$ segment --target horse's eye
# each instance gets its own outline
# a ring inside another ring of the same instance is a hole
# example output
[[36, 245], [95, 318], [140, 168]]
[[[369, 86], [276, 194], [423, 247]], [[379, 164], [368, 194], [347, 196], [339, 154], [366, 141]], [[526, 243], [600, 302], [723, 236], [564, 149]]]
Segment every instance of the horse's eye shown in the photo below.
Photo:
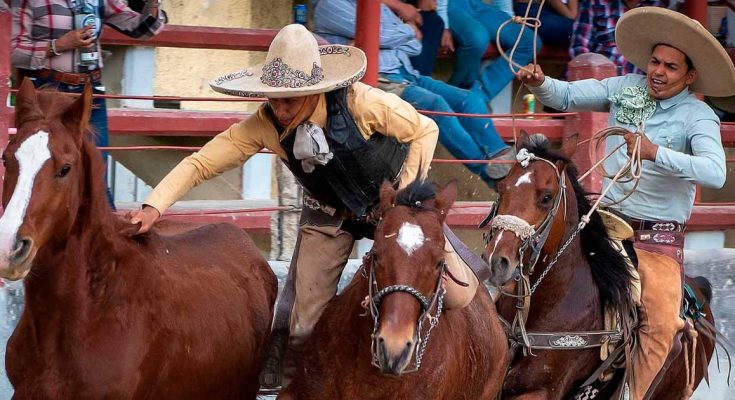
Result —
[[543, 205], [547, 205], [550, 204], [553, 199], [552, 195], [549, 193], [545, 193], [541, 201]]
[[65, 176], [70, 172], [71, 168], [72, 167], [68, 164], [65, 164], [57, 174], [56, 176], [60, 178]]

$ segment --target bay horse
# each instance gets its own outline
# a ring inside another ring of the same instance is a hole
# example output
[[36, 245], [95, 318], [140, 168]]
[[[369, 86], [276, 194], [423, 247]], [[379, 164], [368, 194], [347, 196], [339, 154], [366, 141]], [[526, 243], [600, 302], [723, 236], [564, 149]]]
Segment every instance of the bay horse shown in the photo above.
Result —
[[506, 337], [489, 294], [481, 288], [467, 307], [442, 311], [446, 267], [442, 226], [456, 196], [456, 184], [452, 181], [436, 195], [435, 185], [416, 181], [397, 193], [387, 182], [382, 185], [380, 193], [381, 219], [376, 229], [373, 248], [349, 285], [327, 305], [309, 340], [299, 368], [292, 382], [281, 393], [278, 399], [495, 399], [500, 389], [508, 358]]
[[37, 90], [25, 79], [18, 91], [15, 120], [19, 130], [3, 153], [5, 171], [2, 202], [5, 212], [0, 220], [0, 277], [13, 280], [24, 278], [25, 309], [7, 345], [6, 360], [7, 373], [17, 399], [229, 399], [256, 398], [264, 344], [269, 331], [277, 289], [276, 277], [248, 235], [233, 225], [171, 226], [170, 232], [157, 228], [147, 234], [131, 236], [138, 227], [114, 215], [105, 197], [103, 160], [89, 137], [88, 122], [91, 109], [91, 88], [89, 84], [78, 98], [51, 90]]
[[[592, 209], [586, 193], [578, 182], [576, 168], [570, 161], [578, 143], [576, 135], [565, 140], [559, 152], [552, 150], [546, 140], [533, 140], [524, 132], [517, 144], [517, 150], [534, 154], [526, 166], [516, 162], [505, 179], [498, 184], [497, 216], [503, 223], [493, 223], [483, 256], [491, 266], [493, 283], [505, 294], [497, 302], [500, 315], [508, 321], [514, 321], [519, 300], [510, 294], [523, 282], [519, 269], [538, 261], [533, 271], [523, 270], [528, 280], [530, 306], [524, 327], [529, 336], [534, 332], [556, 333], [545, 345], [553, 341], [554, 349], [535, 348], [531, 350], [535, 356], [516, 354], [504, 384], [503, 399], [546, 400], [571, 398], [576, 390], [601, 364], [600, 347], [584, 348], [582, 341], [595, 335], [581, 335], [574, 332], [603, 332], [604, 308], [632, 310], [631, 275], [623, 257], [612, 245], [600, 216], [596, 211], [582, 231], [578, 231], [580, 218]], [[671, 365], [652, 397], [656, 399], [679, 399], [686, 394], [685, 350]], [[694, 387], [701, 381], [713, 352], [714, 342], [705, 335], [699, 335], [695, 358], [696, 368]], [[703, 312], [710, 323], [714, 323], [709, 305], [711, 288], [706, 278], [686, 279], [703, 305]], [[537, 231], [524, 239], [522, 229], [514, 228], [506, 229], [499, 225], [510, 225], [513, 220], [519, 225], [529, 225]], [[652, 253], [638, 252], [639, 263], [653, 263]], [[612, 394], [601, 392], [597, 398], [604, 399], [611, 398]], [[534, 245], [538, 248], [537, 254], [533, 254]], [[543, 234], [548, 234], [544, 243]]]

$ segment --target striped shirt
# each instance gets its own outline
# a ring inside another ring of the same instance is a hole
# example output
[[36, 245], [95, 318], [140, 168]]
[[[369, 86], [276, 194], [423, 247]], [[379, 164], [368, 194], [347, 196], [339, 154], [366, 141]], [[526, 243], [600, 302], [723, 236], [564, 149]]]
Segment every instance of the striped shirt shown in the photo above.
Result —
[[[615, 40], [615, 25], [625, 11], [630, 9], [623, 0], [582, 0], [579, 4], [579, 11], [573, 27], [572, 40], [569, 51], [572, 58], [580, 54], [591, 52], [600, 54], [611, 60], [618, 68], [618, 74], [637, 72], [634, 65], [627, 62], [616, 45]], [[668, 6], [668, 0], [640, 0], [635, 7], [651, 6], [664, 7]]]
[[[380, 48], [378, 64], [379, 72], [383, 74], [399, 73], [402, 67], [418, 78], [419, 72], [413, 68], [410, 57], [420, 55], [422, 47], [421, 42], [417, 39], [414, 31], [409, 25], [402, 22], [399, 17], [390, 10], [386, 5], [381, 3], [380, 38]], [[356, 0], [316, 0], [314, 4], [314, 33], [318, 34], [331, 43], [338, 44], [347, 44], [354, 40], [355, 36], [356, 14]]]
[[[68, 0], [11, 0], [12, 19], [11, 60], [13, 67], [35, 70], [42, 69], [52, 69], [65, 72], [81, 72], [75, 60], [79, 59], [78, 50], [65, 51], [61, 55], [48, 57], [47, 50], [52, 39], [57, 39], [73, 29], [72, 1]], [[159, 19], [150, 16], [146, 5], [141, 14], [131, 10], [122, 0], [100, 0], [104, 23], [131, 37], [138, 38], [149, 38], [161, 31], [164, 25], [164, 14], [159, 9]], [[97, 40], [97, 51], [101, 53], [101, 46]], [[99, 68], [103, 67], [101, 58]]]

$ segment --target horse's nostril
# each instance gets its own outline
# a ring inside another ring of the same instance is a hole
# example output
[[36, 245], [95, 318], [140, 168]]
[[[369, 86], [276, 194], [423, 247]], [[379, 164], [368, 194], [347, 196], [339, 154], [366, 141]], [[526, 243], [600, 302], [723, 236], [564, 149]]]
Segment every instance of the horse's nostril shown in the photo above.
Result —
[[10, 258], [11, 262], [15, 264], [23, 261], [29, 254], [32, 247], [33, 241], [29, 238], [22, 238], [17, 240], [11, 254]]
[[412, 342], [410, 341], [409, 340], [406, 344], [406, 348], [409, 348], [409, 350], [412, 345]]

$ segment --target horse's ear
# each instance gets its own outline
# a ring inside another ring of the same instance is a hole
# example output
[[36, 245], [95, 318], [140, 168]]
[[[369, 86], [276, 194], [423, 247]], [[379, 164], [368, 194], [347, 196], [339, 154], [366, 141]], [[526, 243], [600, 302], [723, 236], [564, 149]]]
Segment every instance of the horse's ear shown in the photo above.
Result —
[[43, 114], [40, 109], [36, 94], [36, 90], [32, 82], [27, 77], [23, 79], [16, 97], [15, 116], [15, 122], [16, 126], [20, 127], [26, 122], [43, 118]]
[[64, 123], [78, 135], [77, 141], [80, 145], [84, 136], [88, 128], [92, 105], [92, 88], [89, 82], [87, 83], [82, 93], [71, 105], [64, 114], [63, 119]]
[[528, 145], [530, 141], [528, 132], [523, 129], [520, 130], [520, 135], [517, 139], [516, 144], [515, 142], [516, 152], [517, 152], [521, 151], [520, 150]]
[[396, 192], [391, 183], [386, 180], [381, 186], [380, 191], [380, 204], [381, 214], [384, 214], [386, 211], [394, 206], [396, 196]]
[[577, 146], [579, 137], [579, 133], [575, 133], [568, 136], [566, 136], [564, 140], [560, 149], [560, 154], [566, 158], [570, 160], [576, 151]]
[[457, 182], [454, 178], [444, 187], [436, 197], [436, 208], [439, 209], [443, 217], [446, 218], [449, 210], [452, 206], [456, 199], [457, 195]]

